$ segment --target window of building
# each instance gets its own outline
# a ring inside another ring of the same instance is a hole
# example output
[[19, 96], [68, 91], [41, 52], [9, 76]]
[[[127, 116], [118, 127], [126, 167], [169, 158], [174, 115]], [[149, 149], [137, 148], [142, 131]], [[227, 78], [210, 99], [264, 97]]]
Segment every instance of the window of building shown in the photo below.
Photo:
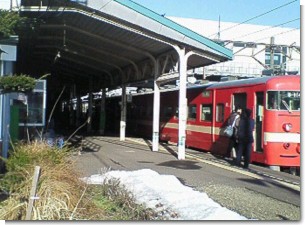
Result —
[[190, 105], [188, 108], [188, 119], [191, 120], [196, 120], [197, 114], [197, 106], [195, 105]]
[[[286, 61], [286, 58], [285, 54], [282, 53], [283, 52], [285, 53], [285, 50], [287, 53], [287, 49], [283, 48], [283, 50], [279, 47], [278, 47], [274, 49], [274, 65], [280, 65]], [[265, 51], [265, 63], [266, 65], [270, 65], [271, 61], [271, 59], [270, 48], [267, 47]]]
[[201, 108], [201, 121], [212, 121], [212, 105], [202, 105]]
[[217, 104], [216, 107], [216, 122], [223, 122], [224, 120], [224, 104], [220, 103], [222, 104]]

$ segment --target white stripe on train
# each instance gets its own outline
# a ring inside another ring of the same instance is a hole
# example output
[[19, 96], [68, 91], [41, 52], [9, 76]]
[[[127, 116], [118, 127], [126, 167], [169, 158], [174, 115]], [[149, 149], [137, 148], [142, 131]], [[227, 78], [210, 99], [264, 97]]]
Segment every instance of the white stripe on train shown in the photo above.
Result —
[[296, 143], [300, 143], [300, 134], [298, 133], [277, 133], [265, 132], [264, 135], [264, 141], [267, 142], [279, 142]]
[[[300, 143], [300, 134], [298, 133], [280, 133], [264, 132], [264, 141], [267, 142], [281, 142], [296, 143]], [[190, 131], [203, 133], [212, 134], [212, 128], [208, 126], [196, 125], [187, 124], [187, 131]], [[176, 123], [166, 123], [165, 128], [176, 129], [178, 129], [178, 124]], [[215, 134], [217, 135], [221, 135], [220, 132], [222, 129], [223, 128], [215, 127]]]

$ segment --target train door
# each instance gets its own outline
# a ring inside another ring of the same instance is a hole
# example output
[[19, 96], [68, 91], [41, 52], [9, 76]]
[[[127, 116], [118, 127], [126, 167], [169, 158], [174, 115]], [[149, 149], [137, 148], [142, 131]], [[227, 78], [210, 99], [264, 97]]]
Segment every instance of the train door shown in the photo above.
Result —
[[234, 95], [233, 93], [232, 109], [235, 109], [236, 106], [239, 106], [244, 109], [245, 107], [246, 109], [247, 103], [247, 94], [245, 93], [235, 93]]
[[263, 114], [264, 106], [263, 108], [264, 97], [264, 93], [262, 92], [256, 92], [255, 98], [256, 108], [253, 117], [255, 121], [255, 140], [254, 151], [262, 153], [263, 152], [262, 143], [262, 135], [263, 123], [262, 125], [263, 118]]

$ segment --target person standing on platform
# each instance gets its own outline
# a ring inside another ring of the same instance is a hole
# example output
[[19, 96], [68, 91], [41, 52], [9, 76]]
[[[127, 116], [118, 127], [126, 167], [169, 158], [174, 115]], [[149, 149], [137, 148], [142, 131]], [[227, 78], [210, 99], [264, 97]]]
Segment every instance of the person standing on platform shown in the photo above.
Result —
[[236, 110], [232, 112], [228, 120], [228, 125], [231, 125], [235, 122], [233, 129], [233, 134], [231, 138], [230, 136], [229, 143], [225, 157], [228, 158], [232, 157], [231, 156], [231, 153], [233, 148], [234, 148], [236, 153], [237, 149], [237, 145], [238, 146], [236, 138], [237, 134], [238, 125], [239, 125], [240, 116], [242, 112], [242, 110], [240, 106], [236, 106], [235, 109]]
[[254, 125], [254, 120], [251, 118], [252, 110], [248, 109], [245, 109], [242, 114], [240, 119], [239, 126], [237, 133], [238, 150], [237, 151], [236, 162], [237, 166], [241, 166], [241, 158], [243, 154], [244, 156], [244, 162], [243, 167], [247, 169], [249, 166], [251, 155], [252, 143], [253, 145], [254, 139], [253, 135]]

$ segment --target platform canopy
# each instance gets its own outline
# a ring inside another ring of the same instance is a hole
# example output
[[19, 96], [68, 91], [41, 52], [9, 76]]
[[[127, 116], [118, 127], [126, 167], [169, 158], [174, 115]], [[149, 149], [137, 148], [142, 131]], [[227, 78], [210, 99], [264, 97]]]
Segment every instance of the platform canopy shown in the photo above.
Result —
[[162, 75], [174, 71], [179, 58], [175, 47], [185, 48], [186, 52], [191, 51], [196, 52], [188, 59], [187, 68], [190, 69], [209, 65], [219, 62], [223, 62], [232, 59], [232, 51], [148, 9], [130, 0], [89, 0], [87, 6], [69, 0], [22, 0], [20, 9], [21, 15], [29, 18], [26, 27], [19, 37], [17, 69], [21, 72], [39, 76], [50, 72], [55, 85], [64, 83], [69, 84], [73, 83], [80, 87], [87, 87], [89, 78], [93, 81], [94, 89], [119, 86], [123, 84], [129, 84], [137, 82], [150, 80], [154, 78], [154, 60], [159, 59]]

